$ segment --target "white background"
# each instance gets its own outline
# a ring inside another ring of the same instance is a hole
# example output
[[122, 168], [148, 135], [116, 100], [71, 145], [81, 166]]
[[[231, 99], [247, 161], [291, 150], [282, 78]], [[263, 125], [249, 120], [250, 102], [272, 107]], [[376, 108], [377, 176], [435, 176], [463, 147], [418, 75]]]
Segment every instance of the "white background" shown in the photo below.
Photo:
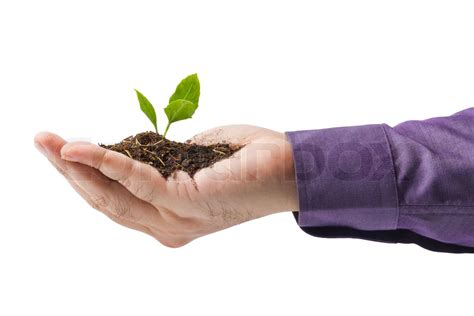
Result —
[[[448, 115], [474, 105], [474, 3], [470, 1], [337, 1], [97, 1], [0, 1], [0, 112], [1, 145], [0, 268], [0, 315], [358, 315], [472, 315], [472, 285], [474, 281], [474, 256], [432, 253], [414, 245], [394, 245], [355, 240], [326, 240], [304, 235], [289, 212], [257, 220], [197, 240], [180, 249], [168, 249], [146, 235], [122, 228], [88, 206], [33, 147], [34, 133], [48, 129], [70, 140], [79, 138], [97, 142], [114, 142], [132, 134], [153, 128], [138, 108], [133, 89], [138, 88], [161, 108], [181, 78], [197, 71], [202, 83], [200, 108], [192, 120], [174, 124], [168, 136], [179, 141], [213, 126], [236, 123], [253, 124], [281, 131], [379, 123], [396, 124], [405, 120]], [[159, 110], [159, 124], [163, 128], [165, 115]]]

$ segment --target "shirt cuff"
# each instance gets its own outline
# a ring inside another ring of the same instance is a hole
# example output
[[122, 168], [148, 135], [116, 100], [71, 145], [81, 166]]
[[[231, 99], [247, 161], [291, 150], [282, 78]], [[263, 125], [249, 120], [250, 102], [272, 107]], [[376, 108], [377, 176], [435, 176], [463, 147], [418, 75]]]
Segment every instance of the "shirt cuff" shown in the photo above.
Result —
[[300, 227], [344, 226], [361, 230], [396, 230], [399, 214], [396, 181], [390, 147], [385, 131], [386, 125], [367, 125], [362, 126], [335, 128], [316, 130], [285, 132], [292, 146], [299, 203], [299, 210], [298, 223]]

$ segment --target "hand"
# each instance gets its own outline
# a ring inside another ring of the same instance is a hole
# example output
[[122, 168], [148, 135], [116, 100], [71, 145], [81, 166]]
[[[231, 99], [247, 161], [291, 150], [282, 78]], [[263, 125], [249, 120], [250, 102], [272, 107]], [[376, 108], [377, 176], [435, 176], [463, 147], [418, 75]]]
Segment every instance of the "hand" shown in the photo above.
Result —
[[122, 154], [86, 142], [75, 142], [67, 143], [58, 136], [50, 133], [40, 133], [35, 138], [35, 145], [67, 179], [73, 188], [94, 208], [102, 212], [116, 222], [130, 228], [144, 232], [154, 237], [163, 244], [170, 247], [180, 247], [197, 238], [252, 219], [283, 211], [297, 211], [297, 197], [292, 154], [290, 145], [284, 134], [258, 127], [243, 125], [233, 125], [211, 129], [192, 138], [188, 142], [200, 144], [207, 144], [224, 141], [245, 146], [231, 157], [197, 172], [192, 180], [187, 173], [180, 171], [166, 180], [154, 167], [131, 159]]

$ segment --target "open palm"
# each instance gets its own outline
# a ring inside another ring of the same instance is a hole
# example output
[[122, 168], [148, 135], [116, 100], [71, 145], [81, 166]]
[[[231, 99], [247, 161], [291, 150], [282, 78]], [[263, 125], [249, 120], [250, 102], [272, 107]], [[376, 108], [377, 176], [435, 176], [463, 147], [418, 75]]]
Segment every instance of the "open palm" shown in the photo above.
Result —
[[197, 238], [255, 218], [286, 210], [295, 210], [297, 206], [293, 164], [290, 145], [284, 134], [258, 127], [245, 125], [233, 125], [214, 128], [193, 137], [188, 141], [199, 144], [209, 144], [223, 141], [245, 146], [232, 156], [196, 173], [192, 179], [184, 171], [179, 171], [167, 179], [151, 166], [131, 159], [124, 155], [89, 143], [79, 142], [66, 143], [60, 136], [49, 133], [39, 133], [35, 139], [37, 146], [66, 178], [78, 193], [92, 206], [122, 225], [144, 232], [154, 237], [166, 246], [179, 247]]

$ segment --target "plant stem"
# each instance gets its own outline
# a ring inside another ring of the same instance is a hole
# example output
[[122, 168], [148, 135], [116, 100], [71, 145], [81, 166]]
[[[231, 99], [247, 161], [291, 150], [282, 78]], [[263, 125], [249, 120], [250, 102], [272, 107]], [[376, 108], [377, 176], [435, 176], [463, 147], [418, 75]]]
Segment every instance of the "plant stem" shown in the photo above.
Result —
[[172, 122], [168, 122], [168, 124], [167, 125], [164, 133], [163, 136], [165, 138], [171, 123]]

